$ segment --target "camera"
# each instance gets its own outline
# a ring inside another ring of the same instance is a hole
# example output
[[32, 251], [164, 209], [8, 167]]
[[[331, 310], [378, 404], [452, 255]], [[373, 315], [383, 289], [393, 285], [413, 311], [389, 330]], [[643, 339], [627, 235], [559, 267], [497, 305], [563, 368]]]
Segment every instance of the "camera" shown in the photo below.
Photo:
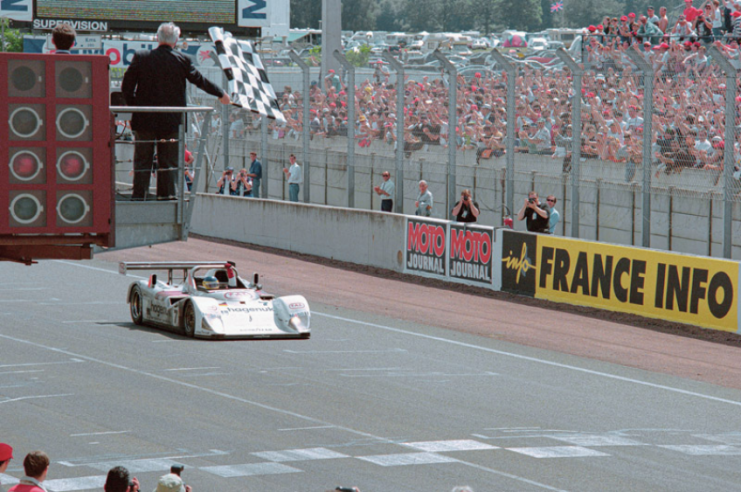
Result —
[[530, 198], [528, 199], [529, 203], [535, 203], [536, 199], [534, 198]]
[[180, 475], [184, 469], [184, 465], [172, 465], [170, 469], [170, 473], [180, 476]]

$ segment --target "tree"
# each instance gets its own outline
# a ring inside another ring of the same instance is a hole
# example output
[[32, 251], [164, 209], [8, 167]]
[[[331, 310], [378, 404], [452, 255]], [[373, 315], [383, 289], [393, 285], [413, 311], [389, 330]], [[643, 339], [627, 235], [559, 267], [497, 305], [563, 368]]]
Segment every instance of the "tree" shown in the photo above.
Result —
[[369, 31], [375, 28], [375, 0], [342, 0], [342, 29], [357, 31]]
[[6, 18], [0, 18], [0, 22], [4, 31], [4, 46], [0, 46], [0, 50], [4, 52], [23, 52], [23, 36], [19, 30], [10, 28], [10, 20]]
[[439, 14], [441, 5], [439, 0], [427, 0], [424, 4], [420, 4], [419, 0], [403, 0], [402, 13], [402, 17], [405, 21], [403, 27], [405, 30], [414, 31], [428, 31], [430, 32], [439, 30], [438, 27]]
[[497, 0], [495, 10], [499, 25], [506, 29], [514, 29], [528, 31], [534, 31], [538, 29], [541, 23], [542, 12], [541, 7], [541, 0], [520, 0], [516, 1], [510, 0]]
[[378, 30], [390, 32], [398, 31], [402, 29], [402, 25], [399, 19], [400, 14], [399, 11], [398, 4], [393, 3], [389, 0], [384, 0], [379, 6], [376, 18], [376, 27]]
[[290, 0], [290, 26], [294, 28], [309, 28], [318, 29], [320, 26], [320, 22], [322, 11], [322, 0]]
[[347, 51], [345, 56], [347, 61], [357, 67], [365, 67], [368, 63], [371, 53], [371, 48], [367, 44], [362, 46], [353, 48]]
[[596, 25], [600, 23], [604, 16], [619, 17], [624, 10], [625, 6], [622, 0], [571, 0], [564, 2], [565, 8], [564, 17], [566, 25], [564, 27], [580, 28], [590, 25]]

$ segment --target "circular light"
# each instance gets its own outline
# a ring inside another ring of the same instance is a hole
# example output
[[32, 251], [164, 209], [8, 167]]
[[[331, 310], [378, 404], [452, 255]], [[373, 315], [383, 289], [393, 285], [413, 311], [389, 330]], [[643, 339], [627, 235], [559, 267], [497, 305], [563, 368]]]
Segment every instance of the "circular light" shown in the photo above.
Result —
[[37, 176], [43, 167], [43, 164], [36, 154], [23, 150], [15, 153], [10, 160], [10, 170], [14, 177], [22, 181], [31, 181]]
[[59, 85], [65, 92], [73, 93], [77, 91], [82, 87], [84, 80], [82, 73], [78, 70], [69, 66], [61, 71], [58, 78]]
[[22, 224], [30, 224], [37, 220], [43, 211], [43, 207], [40, 202], [35, 196], [28, 194], [20, 194], [13, 199], [10, 206], [10, 212], [13, 218], [18, 222]]
[[89, 164], [83, 155], [76, 151], [67, 151], [60, 156], [57, 162], [57, 171], [61, 176], [70, 181], [76, 181], [83, 177], [89, 168]]
[[20, 91], [28, 91], [34, 88], [36, 84], [36, 74], [32, 69], [27, 66], [20, 66], [13, 70], [11, 76], [11, 82], [14, 88]]
[[15, 134], [22, 138], [28, 138], [34, 135], [42, 125], [42, 121], [38, 113], [34, 109], [27, 107], [20, 107], [12, 111], [9, 122], [11, 128]]
[[89, 122], [83, 113], [78, 108], [66, 108], [58, 114], [56, 124], [60, 133], [67, 138], [74, 139], [82, 135], [89, 124]]
[[83, 220], [88, 213], [90, 209], [84, 198], [77, 194], [73, 193], [66, 195], [59, 200], [57, 207], [57, 214], [63, 221], [69, 224], [76, 224]]

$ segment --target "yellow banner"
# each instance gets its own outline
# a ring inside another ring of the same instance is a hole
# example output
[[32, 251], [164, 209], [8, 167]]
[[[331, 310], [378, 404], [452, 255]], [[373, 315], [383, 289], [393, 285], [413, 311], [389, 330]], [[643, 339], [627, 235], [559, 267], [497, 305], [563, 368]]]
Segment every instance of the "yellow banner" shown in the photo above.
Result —
[[537, 241], [536, 298], [589, 306], [663, 319], [731, 332], [738, 331], [738, 313], [737, 294], [739, 271], [739, 262], [658, 252], [649, 250], [539, 235]]

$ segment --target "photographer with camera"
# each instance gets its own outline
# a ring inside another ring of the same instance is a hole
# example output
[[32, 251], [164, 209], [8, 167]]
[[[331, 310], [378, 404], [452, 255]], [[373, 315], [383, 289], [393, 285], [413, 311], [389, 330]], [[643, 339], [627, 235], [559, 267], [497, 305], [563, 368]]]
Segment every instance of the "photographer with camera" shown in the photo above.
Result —
[[252, 180], [249, 176], [247, 169], [242, 169], [237, 173], [236, 180], [236, 196], [252, 197], [253, 188]]
[[219, 188], [218, 194], [227, 195], [237, 195], [237, 181], [234, 177], [234, 167], [227, 167], [223, 172], [222, 177], [218, 180], [217, 185]]
[[472, 200], [471, 191], [468, 189], [464, 189], [461, 194], [461, 199], [456, 204], [452, 211], [452, 214], [457, 222], [471, 223], [477, 221], [480, 211], [478, 203]]
[[137, 477], [131, 477], [129, 472], [124, 466], [117, 466], [109, 470], [104, 487], [105, 492], [140, 492], [140, 486]]
[[526, 227], [529, 232], [544, 233], [548, 233], [549, 229], [548, 226], [550, 214], [548, 206], [542, 204], [539, 200], [537, 191], [530, 191], [526, 200], [523, 206], [518, 213], [518, 221], [526, 220]]

